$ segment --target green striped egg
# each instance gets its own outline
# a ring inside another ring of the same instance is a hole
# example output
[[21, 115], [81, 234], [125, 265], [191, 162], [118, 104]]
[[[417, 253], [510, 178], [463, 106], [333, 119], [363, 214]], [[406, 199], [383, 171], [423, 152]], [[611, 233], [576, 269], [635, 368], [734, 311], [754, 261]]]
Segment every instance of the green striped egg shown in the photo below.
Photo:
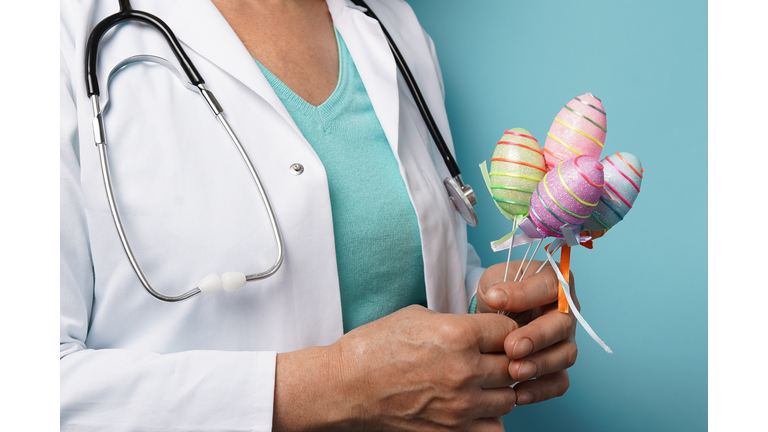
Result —
[[536, 187], [546, 173], [545, 158], [538, 141], [526, 130], [522, 128], [515, 128], [505, 132], [495, 148], [490, 167], [490, 186], [493, 198], [503, 210], [513, 215], [528, 215], [531, 197]]

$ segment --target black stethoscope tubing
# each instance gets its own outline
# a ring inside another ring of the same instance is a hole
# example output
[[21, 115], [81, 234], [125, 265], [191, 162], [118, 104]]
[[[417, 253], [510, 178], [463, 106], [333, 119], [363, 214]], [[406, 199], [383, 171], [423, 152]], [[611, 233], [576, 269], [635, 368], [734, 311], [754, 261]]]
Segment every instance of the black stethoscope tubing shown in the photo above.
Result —
[[[86, 47], [86, 87], [88, 97], [100, 94], [96, 69], [99, 43], [104, 34], [117, 24], [128, 21], [138, 21], [150, 25], [159, 31], [165, 38], [188, 78], [191, 83], [196, 86], [205, 82], [181, 46], [179, 42], [167, 24], [157, 17], [147, 12], [135, 10], [131, 7], [129, 0], [118, 0], [120, 7], [119, 12], [104, 19], [96, 25], [89, 36]], [[401, 72], [430, 133], [448, 169], [451, 176], [455, 178], [460, 176], [460, 169], [448, 148], [429, 110], [410, 70], [402, 55], [386, 29], [372, 10], [363, 0], [350, 0], [355, 4], [366, 9], [365, 14], [379, 22], [396, 61], [398, 67]]]
[[[86, 46], [85, 69], [86, 90], [94, 108], [94, 139], [99, 150], [103, 177], [110, 207], [119, 236], [129, 260], [145, 289], [157, 299], [168, 302], [178, 302], [205, 292], [212, 293], [224, 288], [229, 291], [237, 289], [249, 281], [262, 279], [270, 276], [276, 272], [283, 260], [283, 246], [282, 237], [272, 207], [255, 170], [242, 145], [232, 131], [223, 115], [223, 111], [213, 95], [204, 85], [204, 81], [168, 25], [152, 14], [132, 9], [129, 0], [118, 0], [120, 10], [97, 24], [89, 35]], [[165, 38], [191, 84], [198, 89], [235, 144], [249, 169], [268, 211], [278, 247], [278, 257], [274, 265], [265, 272], [246, 275], [239, 273], [227, 273], [221, 278], [214, 274], [203, 279], [197, 287], [180, 296], [168, 296], [155, 291], [148, 282], [132, 252], [122, 225], [112, 189], [106, 146], [106, 137], [99, 99], [100, 94], [97, 73], [97, 61], [99, 44], [104, 34], [117, 25], [129, 21], [136, 21], [144, 23], [158, 30]], [[459, 169], [444, 140], [402, 55], [386, 29], [364, 0], [352, 0], [356, 5], [365, 9], [365, 14], [378, 22], [386, 38], [398, 67], [401, 72], [428, 129], [452, 177], [443, 180], [451, 200], [463, 218], [473, 227], [478, 223], [473, 207], [476, 202], [472, 188], [462, 183]], [[228, 282], [222, 282], [228, 274], [238, 276], [229, 276]], [[219, 281], [210, 282], [210, 276]]]
[[452, 177], [458, 177], [460, 173], [457, 163], [451, 154], [429, 110], [410, 70], [402, 55], [388, 32], [381, 22], [369, 6], [362, 0], [351, 0], [353, 3], [366, 9], [365, 14], [379, 23], [386, 38], [398, 67], [408, 86], [410, 91], [435, 143], [438, 148], [447, 167]]
[[157, 17], [147, 12], [135, 10], [131, 7], [129, 0], [118, 0], [120, 7], [120, 11], [106, 18], [97, 24], [90, 34], [87, 42], [85, 63], [86, 77], [86, 87], [88, 97], [100, 94], [96, 69], [99, 43], [104, 34], [117, 24], [128, 21], [138, 21], [150, 25], [161, 33], [165, 38], [188, 78], [195, 87], [205, 82], [191, 61], [168, 25]]

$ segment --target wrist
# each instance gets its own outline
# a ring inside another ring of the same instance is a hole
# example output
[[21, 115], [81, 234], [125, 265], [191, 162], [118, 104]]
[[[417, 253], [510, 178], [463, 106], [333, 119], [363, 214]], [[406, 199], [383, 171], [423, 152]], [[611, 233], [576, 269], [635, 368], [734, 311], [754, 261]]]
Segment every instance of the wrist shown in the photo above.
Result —
[[311, 347], [288, 353], [278, 354], [277, 359], [273, 427], [273, 431], [334, 431], [355, 430], [360, 421], [355, 404], [351, 402], [351, 396], [344, 382], [343, 357], [338, 343], [323, 347]]

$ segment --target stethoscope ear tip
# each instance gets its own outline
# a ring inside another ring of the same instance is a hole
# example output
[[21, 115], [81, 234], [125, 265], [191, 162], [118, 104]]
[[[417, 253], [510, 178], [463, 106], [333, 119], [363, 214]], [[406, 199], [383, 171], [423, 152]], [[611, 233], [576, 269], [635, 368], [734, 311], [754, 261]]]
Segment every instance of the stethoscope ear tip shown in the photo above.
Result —
[[236, 272], [228, 272], [223, 274], [221, 278], [222, 280], [223, 289], [228, 292], [235, 291], [243, 287], [246, 283], [246, 277], [244, 273]]
[[198, 284], [201, 294], [205, 295], [214, 294], [222, 290], [229, 292], [235, 291], [243, 287], [246, 282], [246, 278], [245, 274], [237, 272], [227, 272], [220, 277], [214, 273], [210, 274], [201, 280]]
[[205, 277], [198, 283], [198, 287], [203, 295], [207, 295], [214, 294], [222, 290], [222, 281], [220, 277], [216, 274], [212, 273]]

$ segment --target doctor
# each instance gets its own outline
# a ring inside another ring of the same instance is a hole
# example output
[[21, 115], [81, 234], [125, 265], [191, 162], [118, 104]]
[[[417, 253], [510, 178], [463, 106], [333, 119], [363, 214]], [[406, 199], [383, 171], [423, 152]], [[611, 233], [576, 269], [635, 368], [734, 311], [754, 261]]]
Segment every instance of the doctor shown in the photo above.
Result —
[[[514, 407], [559, 396], [569, 387], [567, 371], [576, 359], [574, 318], [554, 311], [557, 281], [549, 269], [520, 283], [502, 283], [504, 265], [484, 269], [466, 238], [466, 226], [453, 208], [440, 179], [449, 176], [393, 60], [379, 24], [347, 0], [133, 0], [133, 7], [157, 15], [169, 25], [219, 101], [264, 183], [285, 241], [285, 260], [276, 275], [234, 291], [167, 304], [146, 294], [123, 252], [106, 199], [92, 133], [92, 113], [84, 82], [85, 41], [96, 23], [117, 11], [117, 1], [61, 1], [61, 430], [503, 430], [500, 418]], [[114, 189], [133, 250], [151, 284], [167, 294], [183, 294], [208, 273], [255, 273], [271, 266], [277, 250], [265, 208], [241, 159], [203, 102], [164, 68], [137, 63], [109, 82], [110, 106], [105, 116]], [[387, 27], [409, 65], [447, 142], [451, 146], [441, 78], [432, 43], [404, 1], [372, 0], [368, 3]], [[102, 39], [97, 68], [103, 90], [110, 68], [129, 56], [147, 54], [174, 59], [161, 35], [144, 25], [123, 24]], [[498, 314], [465, 314], [474, 302], [478, 312], [512, 311], [514, 320]]]

